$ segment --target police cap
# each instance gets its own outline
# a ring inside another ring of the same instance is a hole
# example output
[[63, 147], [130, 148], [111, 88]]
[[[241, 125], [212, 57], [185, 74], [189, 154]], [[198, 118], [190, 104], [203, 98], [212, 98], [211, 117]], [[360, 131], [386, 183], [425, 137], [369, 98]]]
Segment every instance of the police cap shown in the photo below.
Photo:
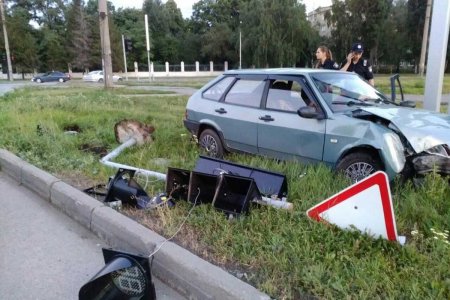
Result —
[[358, 52], [362, 53], [364, 50], [362, 43], [354, 43], [351, 48], [351, 51], [354, 52]]

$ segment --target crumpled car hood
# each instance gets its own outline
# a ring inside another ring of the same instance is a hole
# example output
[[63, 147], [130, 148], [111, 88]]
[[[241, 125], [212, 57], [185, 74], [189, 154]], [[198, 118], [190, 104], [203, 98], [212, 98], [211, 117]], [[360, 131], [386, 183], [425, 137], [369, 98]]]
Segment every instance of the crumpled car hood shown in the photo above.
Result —
[[363, 107], [361, 109], [374, 115], [378, 116], [391, 122], [398, 128], [409, 142], [416, 153], [420, 153], [437, 145], [446, 144], [450, 145], [450, 115], [445, 115], [423, 110], [401, 107], [384, 108], [376, 107]]

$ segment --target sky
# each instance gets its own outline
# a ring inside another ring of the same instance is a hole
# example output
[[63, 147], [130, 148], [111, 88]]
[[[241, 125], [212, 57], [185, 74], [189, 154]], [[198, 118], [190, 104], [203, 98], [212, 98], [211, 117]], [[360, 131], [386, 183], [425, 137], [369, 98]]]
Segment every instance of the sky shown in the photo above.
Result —
[[[143, 0], [108, 0], [113, 3], [116, 9], [121, 7], [126, 8], [142, 8]], [[179, 9], [180, 9], [182, 13], [184, 18], [189, 18], [192, 14], [192, 5], [198, 0], [175, 0]], [[331, 5], [331, 0], [303, 0], [303, 2], [306, 6], [306, 12], [310, 12], [320, 6], [322, 7]]]

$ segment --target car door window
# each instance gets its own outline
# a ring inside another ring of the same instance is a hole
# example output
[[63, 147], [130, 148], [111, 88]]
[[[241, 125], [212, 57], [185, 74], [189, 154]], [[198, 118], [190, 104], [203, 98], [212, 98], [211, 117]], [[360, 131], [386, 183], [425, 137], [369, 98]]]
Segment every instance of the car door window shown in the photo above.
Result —
[[271, 82], [267, 98], [266, 108], [271, 109], [292, 112], [296, 112], [300, 108], [308, 105], [310, 101], [307, 98], [306, 92], [302, 91], [302, 87], [299, 83], [295, 81], [280, 80], [276, 80]]
[[232, 82], [234, 81], [234, 77], [225, 77], [225, 78], [221, 80], [206, 90], [203, 94], [203, 98], [205, 98], [211, 100], [219, 101], [224, 93]]
[[235, 83], [227, 94], [225, 100], [226, 103], [237, 104], [247, 106], [255, 107], [259, 107], [265, 85], [265, 80], [260, 80], [240, 79]]

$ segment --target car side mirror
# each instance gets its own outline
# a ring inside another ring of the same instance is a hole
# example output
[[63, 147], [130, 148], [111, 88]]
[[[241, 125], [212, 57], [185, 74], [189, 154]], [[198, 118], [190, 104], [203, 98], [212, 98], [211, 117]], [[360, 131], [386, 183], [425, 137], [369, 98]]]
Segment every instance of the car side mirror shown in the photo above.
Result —
[[414, 108], [416, 107], [416, 103], [414, 101], [408, 100], [404, 100], [406, 101], [401, 101], [399, 104], [400, 106], [405, 107]]
[[315, 118], [318, 119], [323, 119], [323, 115], [320, 111], [319, 113], [315, 107], [308, 106], [304, 106], [304, 107], [299, 108], [297, 112], [300, 117], [311, 119]]

